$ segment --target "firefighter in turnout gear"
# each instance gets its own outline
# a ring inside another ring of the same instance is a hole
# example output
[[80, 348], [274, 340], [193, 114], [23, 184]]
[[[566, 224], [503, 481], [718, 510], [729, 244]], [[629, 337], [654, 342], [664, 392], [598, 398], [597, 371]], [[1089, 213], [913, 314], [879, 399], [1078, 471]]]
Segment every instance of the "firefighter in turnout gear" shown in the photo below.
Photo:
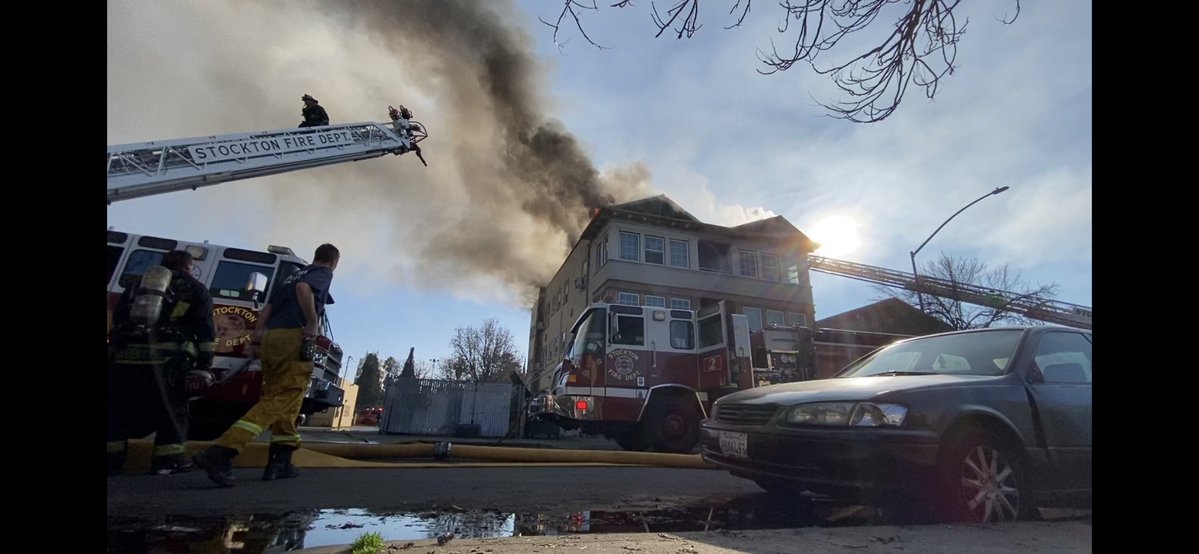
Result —
[[135, 285], [126, 288], [115, 308], [109, 346], [107, 380], [107, 446], [109, 474], [119, 473], [125, 463], [128, 439], [154, 434], [152, 471], [159, 474], [179, 473], [196, 469], [185, 453], [189, 420], [188, 399], [200, 392], [195, 387], [212, 382], [211, 368], [215, 347], [215, 331], [212, 298], [206, 287], [191, 275], [193, 257], [185, 250], [165, 253], [160, 266], [149, 267]]
[[268, 303], [261, 309], [250, 350], [257, 351], [262, 363], [263, 384], [260, 400], [206, 449], [193, 458], [194, 463], [206, 471], [210, 480], [222, 487], [233, 487], [232, 459], [241, 453], [246, 445], [266, 429], [271, 431], [269, 459], [262, 476], [263, 480], [294, 478], [300, 473], [291, 461], [292, 453], [300, 447], [301, 440], [296, 423], [313, 369], [313, 345], [326, 304], [330, 304], [329, 287], [340, 257], [339, 249], [330, 244], [324, 244], [316, 249], [313, 263], [286, 278], [273, 292]]

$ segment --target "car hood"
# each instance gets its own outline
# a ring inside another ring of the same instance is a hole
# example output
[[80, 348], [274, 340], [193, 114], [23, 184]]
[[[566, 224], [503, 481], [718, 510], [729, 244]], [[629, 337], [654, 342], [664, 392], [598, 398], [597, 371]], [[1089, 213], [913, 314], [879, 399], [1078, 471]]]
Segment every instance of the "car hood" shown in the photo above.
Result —
[[978, 384], [995, 381], [1000, 376], [962, 375], [920, 375], [916, 376], [880, 376], [848, 378], [823, 379], [758, 387], [730, 394], [719, 399], [723, 403], [792, 405], [803, 403], [826, 401], [858, 401], [867, 400], [886, 393], [905, 390]]

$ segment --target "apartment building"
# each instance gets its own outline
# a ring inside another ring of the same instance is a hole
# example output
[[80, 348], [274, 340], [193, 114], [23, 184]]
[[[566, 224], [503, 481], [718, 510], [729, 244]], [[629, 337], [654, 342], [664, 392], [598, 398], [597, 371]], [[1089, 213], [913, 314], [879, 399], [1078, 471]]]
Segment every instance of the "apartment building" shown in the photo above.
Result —
[[773, 324], [809, 326], [815, 317], [806, 258], [818, 245], [780, 216], [731, 227], [703, 223], [664, 195], [598, 209], [553, 279], [540, 290], [531, 314], [528, 369], [530, 386], [535, 392], [547, 388], [555, 366], [566, 352], [573, 324], [581, 312], [593, 302], [696, 310], [712, 302], [727, 301], [734, 311], [748, 316], [751, 331]]

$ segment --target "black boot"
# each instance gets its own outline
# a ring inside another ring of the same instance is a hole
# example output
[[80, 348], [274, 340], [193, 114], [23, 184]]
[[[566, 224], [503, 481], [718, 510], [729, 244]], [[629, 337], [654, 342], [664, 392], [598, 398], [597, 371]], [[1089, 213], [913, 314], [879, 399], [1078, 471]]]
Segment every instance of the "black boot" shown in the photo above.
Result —
[[237, 451], [233, 449], [214, 445], [207, 448], [191, 459], [195, 465], [205, 470], [210, 480], [222, 487], [233, 487], [232, 459], [238, 455]]
[[197, 466], [183, 454], [173, 454], [175, 455], [158, 456], [152, 457], [152, 472], [159, 475], [165, 475], [189, 472], [195, 470]]
[[298, 468], [291, 463], [291, 457], [296, 448], [292, 446], [277, 443], [271, 445], [269, 449], [269, 457], [268, 462], [265, 467], [262, 479], [266, 481], [277, 479], [285, 479], [297, 477], [299, 474]]

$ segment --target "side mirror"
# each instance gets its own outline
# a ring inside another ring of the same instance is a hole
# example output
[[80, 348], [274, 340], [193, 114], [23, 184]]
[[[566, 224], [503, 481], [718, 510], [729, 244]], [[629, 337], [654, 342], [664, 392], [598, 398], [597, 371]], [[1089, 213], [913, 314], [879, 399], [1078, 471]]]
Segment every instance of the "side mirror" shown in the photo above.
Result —
[[262, 296], [266, 288], [268, 277], [264, 274], [260, 272], [254, 272], [250, 274], [245, 290], [249, 293], [250, 298], [254, 303], [255, 310], [260, 309], [260, 303], [263, 299]]

